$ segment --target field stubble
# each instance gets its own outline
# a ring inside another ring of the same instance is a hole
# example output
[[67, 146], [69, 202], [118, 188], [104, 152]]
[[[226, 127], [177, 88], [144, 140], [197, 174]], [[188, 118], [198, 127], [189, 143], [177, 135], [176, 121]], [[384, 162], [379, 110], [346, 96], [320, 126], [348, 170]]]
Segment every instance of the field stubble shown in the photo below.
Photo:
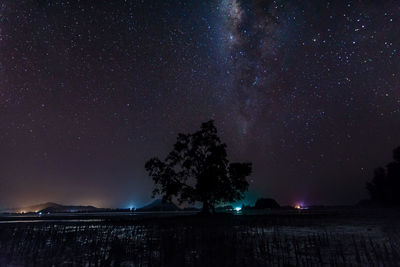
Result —
[[190, 216], [186, 217], [151, 218], [131, 220], [114, 218], [112, 221], [75, 223], [61, 222], [13, 223], [0, 225], [0, 266], [158, 266], [335, 266], [400, 266], [400, 221], [398, 216], [392, 216], [393, 213], [381, 213], [373, 216], [366, 214], [354, 216], [344, 215], [322, 215], [304, 214], [237, 216], [221, 215], [213, 217]]

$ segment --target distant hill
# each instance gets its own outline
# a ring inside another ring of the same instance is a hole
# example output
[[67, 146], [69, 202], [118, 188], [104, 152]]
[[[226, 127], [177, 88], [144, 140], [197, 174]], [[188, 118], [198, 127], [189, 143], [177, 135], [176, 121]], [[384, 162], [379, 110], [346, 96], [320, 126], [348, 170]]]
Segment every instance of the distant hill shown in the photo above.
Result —
[[35, 212], [50, 213], [71, 212], [90, 212], [94, 211], [103, 210], [92, 206], [72, 206], [74, 205], [67, 206], [51, 202], [46, 202], [48, 203], [43, 203], [41, 204], [24, 207], [7, 209], [2, 211], [2, 212], [13, 213], [30, 213]]
[[255, 205], [254, 208], [257, 209], [276, 209], [280, 208], [280, 206], [274, 199], [270, 198], [261, 198], [257, 200]]
[[28, 206], [24, 207], [12, 208], [1, 210], [1, 212], [14, 213], [25, 213], [34, 212], [38, 212], [44, 209], [55, 206], [62, 206], [59, 204], [51, 202], [46, 202], [48, 203], [43, 203], [35, 205]]
[[38, 212], [44, 209], [51, 208], [49, 207], [63, 206], [61, 205], [56, 203], [50, 202], [46, 202], [48, 203], [44, 203], [30, 206], [22, 208], [25, 212]]
[[135, 210], [140, 212], [143, 211], [180, 211], [181, 209], [173, 203], [171, 202], [162, 203], [164, 202], [160, 199], [156, 199], [158, 200], [155, 200], [151, 203], [143, 207], [142, 207]]
[[54, 205], [56, 206], [51, 206], [44, 209], [40, 210], [40, 212], [45, 213], [57, 213], [76, 212], [92, 212], [102, 210], [104, 209], [100, 209], [93, 206], [70, 206], [58, 205]]

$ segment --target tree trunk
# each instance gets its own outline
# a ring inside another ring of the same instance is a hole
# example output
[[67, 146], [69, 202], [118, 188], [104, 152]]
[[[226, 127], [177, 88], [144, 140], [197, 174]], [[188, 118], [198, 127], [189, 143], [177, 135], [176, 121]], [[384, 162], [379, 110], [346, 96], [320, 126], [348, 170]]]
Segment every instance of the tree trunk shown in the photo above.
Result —
[[210, 214], [210, 206], [208, 202], [209, 201], [203, 201], [203, 205], [202, 210], [201, 212], [205, 214]]

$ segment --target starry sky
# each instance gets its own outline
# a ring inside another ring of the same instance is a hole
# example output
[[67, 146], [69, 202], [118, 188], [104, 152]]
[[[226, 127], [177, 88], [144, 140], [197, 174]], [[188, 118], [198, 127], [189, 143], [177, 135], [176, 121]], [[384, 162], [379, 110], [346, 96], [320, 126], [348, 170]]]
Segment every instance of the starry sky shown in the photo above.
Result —
[[45, 201], [113, 207], [140, 206], [150, 201], [152, 181], [144, 170], [144, 162], [152, 156], [164, 157], [171, 148], [178, 132], [195, 132], [203, 121], [214, 119], [232, 161], [253, 161], [253, 170], [246, 202], [250, 203], [259, 197], [272, 197], [282, 204], [301, 202], [308, 204], [352, 204], [367, 196], [364, 183], [371, 178], [373, 169], [388, 162], [393, 148], [400, 143], [400, 1], [348, 0], [335, 1], [317, 0], [304, 1], [236, 0], [185, 1], [115, 0], [110, 1], [46, 0], [1, 0], [0, 9], [0, 207], [34, 204]]

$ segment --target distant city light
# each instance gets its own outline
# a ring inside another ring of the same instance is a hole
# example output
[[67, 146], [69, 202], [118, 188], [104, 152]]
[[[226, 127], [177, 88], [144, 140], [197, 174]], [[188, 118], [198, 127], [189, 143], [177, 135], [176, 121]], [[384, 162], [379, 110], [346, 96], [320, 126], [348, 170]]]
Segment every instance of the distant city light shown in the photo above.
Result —
[[243, 209], [240, 207], [236, 207], [235, 210], [237, 212], [241, 211]]
[[305, 203], [300, 202], [302, 203], [296, 203], [294, 206], [295, 209], [301, 210], [308, 209], [308, 207], [303, 204]]

